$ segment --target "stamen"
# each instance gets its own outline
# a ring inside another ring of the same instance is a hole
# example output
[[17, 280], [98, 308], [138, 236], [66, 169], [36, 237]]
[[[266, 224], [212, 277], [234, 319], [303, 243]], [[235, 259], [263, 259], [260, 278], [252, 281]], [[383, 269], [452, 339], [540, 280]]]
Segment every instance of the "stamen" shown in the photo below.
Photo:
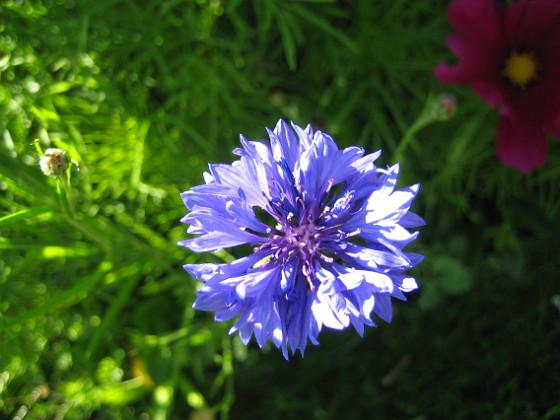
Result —
[[[348, 237], [361, 233], [360, 229], [347, 233], [331, 225], [322, 218], [332, 211], [330, 207], [322, 205], [322, 215], [318, 216], [317, 202], [306, 205], [302, 195], [295, 197], [296, 208], [286, 204], [285, 200], [270, 201], [270, 206], [275, 213], [274, 217], [278, 223], [275, 227], [268, 227], [266, 231], [268, 236], [267, 242], [261, 246], [254, 249], [254, 253], [268, 248], [272, 260], [276, 262], [285, 262], [293, 259], [297, 259], [301, 268], [301, 274], [306, 280], [311, 291], [316, 291], [318, 287], [314, 285], [315, 277], [314, 265], [318, 259], [325, 263], [332, 264], [336, 259], [321, 252], [321, 242], [343, 240]], [[334, 177], [328, 180], [327, 193], [332, 190], [334, 183]], [[349, 191], [343, 201], [347, 202], [353, 199], [354, 195]], [[298, 184], [296, 189], [303, 190], [302, 184]]]
[[342, 232], [344, 233], [346, 238], [358, 235], [362, 233], [362, 229], [361, 228], [357, 228], [355, 231], [349, 232]]
[[271, 246], [273, 245], [269, 242], [266, 242], [261, 245], [262, 246], [255, 247], [253, 248], [253, 252], [256, 253], [265, 249], [273, 247]]
[[326, 193], [330, 192], [331, 189], [334, 183], [334, 178], [330, 178], [328, 181], [328, 185], [326, 191]]
[[329, 206], [324, 206], [324, 208], [319, 217], [320, 219], [324, 217], [331, 209]]
[[289, 224], [293, 227], [297, 226], [297, 220], [292, 212], [290, 212], [287, 216], [287, 220]]
[[313, 293], [316, 289], [312, 281], [312, 277], [311, 276], [312, 272], [307, 264], [306, 264], [302, 266], [302, 271], [308, 283], [310, 289]]

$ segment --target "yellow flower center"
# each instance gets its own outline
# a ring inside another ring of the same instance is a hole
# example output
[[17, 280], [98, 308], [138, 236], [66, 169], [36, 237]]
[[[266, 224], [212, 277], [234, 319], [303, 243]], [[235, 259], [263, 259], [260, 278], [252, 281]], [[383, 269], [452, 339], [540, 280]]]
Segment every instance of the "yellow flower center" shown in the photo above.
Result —
[[532, 53], [528, 52], [521, 52], [513, 51], [506, 59], [504, 63], [503, 73], [505, 77], [507, 77], [512, 84], [522, 89], [528, 86], [528, 84], [536, 79], [539, 68], [538, 62]]

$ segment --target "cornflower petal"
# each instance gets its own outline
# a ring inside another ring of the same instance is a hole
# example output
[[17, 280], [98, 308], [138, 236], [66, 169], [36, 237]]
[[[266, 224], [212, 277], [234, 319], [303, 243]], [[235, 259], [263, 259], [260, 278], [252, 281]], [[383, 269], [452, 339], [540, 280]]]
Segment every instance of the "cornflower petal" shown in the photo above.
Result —
[[407, 257], [407, 254], [396, 254], [388, 250], [381, 250], [364, 247], [353, 244], [349, 244], [344, 251], [344, 254], [352, 259], [354, 263], [367, 268], [379, 270], [390, 269], [404, 269], [412, 267], [413, 265]]
[[273, 132], [267, 129], [271, 143], [271, 147], [273, 152], [274, 158], [277, 161], [285, 160], [290, 170], [293, 171], [295, 164], [298, 160], [299, 156], [299, 146], [296, 138], [293, 132], [283, 120], [279, 120]]
[[374, 310], [375, 314], [379, 316], [382, 319], [387, 322], [391, 322], [392, 318], [392, 308], [391, 304], [390, 295], [381, 293], [376, 295], [375, 302]]
[[392, 280], [388, 275], [373, 271], [365, 270], [355, 270], [341, 275], [340, 274], [339, 279], [346, 283], [347, 282], [356, 282], [359, 278], [360, 283], [365, 282], [376, 288], [376, 292], [381, 293], [391, 293], [393, 289], [394, 285]]
[[256, 235], [238, 229], [237, 231], [216, 231], [204, 234], [192, 239], [179, 242], [179, 245], [186, 247], [195, 252], [213, 252], [221, 249], [233, 247], [244, 244], [262, 242], [262, 238]]
[[220, 281], [230, 277], [235, 277], [240, 275], [256, 264], [260, 260], [265, 256], [261, 253], [255, 253], [248, 256], [238, 259], [226, 264], [207, 263], [199, 264], [186, 264], [182, 267], [193, 277], [204, 282], [213, 281]]

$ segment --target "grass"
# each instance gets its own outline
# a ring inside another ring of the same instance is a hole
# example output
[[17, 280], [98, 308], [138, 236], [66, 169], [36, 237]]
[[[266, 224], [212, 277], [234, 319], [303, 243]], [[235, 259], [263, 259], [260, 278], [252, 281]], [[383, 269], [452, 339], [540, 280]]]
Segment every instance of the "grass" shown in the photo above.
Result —
[[[497, 115], [465, 87], [450, 88], [460, 106], [449, 121], [425, 120], [425, 111], [446, 90], [431, 77], [434, 64], [451, 58], [442, 41], [448, 32], [444, 1], [267, 1], [171, 0], [138, 2], [130, 0], [7, 0], [0, 5], [0, 407], [0, 416], [11, 418], [131, 418], [177, 419], [195, 415], [224, 418], [350, 418], [374, 414], [379, 418], [553, 418], [560, 414], [558, 271], [558, 184], [560, 147], [551, 141], [548, 165], [526, 176], [500, 166], [493, 153]], [[323, 332], [320, 345], [286, 362], [274, 347], [245, 346], [227, 334], [229, 327], [191, 309], [197, 285], [181, 268], [185, 262], [230, 260], [234, 254], [195, 255], [175, 245], [187, 234], [179, 221], [186, 211], [178, 194], [201, 181], [207, 162], [231, 162], [240, 132], [249, 138], [263, 138], [279, 117], [327, 130], [341, 146], [360, 145], [370, 152], [383, 148], [381, 166], [401, 162], [401, 184], [422, 183], [415, 209], [428, 222], [414, 248], [427, 258], [414, 272], [422, 287], [407, 303], [397, 305], [393, 322], [368, 330], [363, 340], [351, 332]], [[68, 186], [39, 172], [37, 146], [63, 148], [79, 166], [71, 169]]]

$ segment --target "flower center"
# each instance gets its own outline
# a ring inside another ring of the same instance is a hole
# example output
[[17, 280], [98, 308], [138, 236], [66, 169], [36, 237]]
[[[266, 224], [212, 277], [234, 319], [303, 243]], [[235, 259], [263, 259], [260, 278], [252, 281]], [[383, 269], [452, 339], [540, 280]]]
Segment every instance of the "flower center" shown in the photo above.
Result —
[[292, 226], [292, 224], [286, 226], [283, 241], [288, 252], [297, 254], [302, 262], [310, 262], [318, 251], [320, 240], [320, 233], [318, 233], [318, 228], [311, 222], [305, 224]]
[[254, 252], [264, 251], [271, 253], [256, 265], [262, 266], [270, 263], [281, 264], [297, 261], [300, 272], [305, 276], [310, 290], [315, 290], [318, 281], [314, 278], [317, 265], [321, 261], [329, 264], [334, 262], [333, 253], [333, 246], [361, 233], [359, 228], [350, 232], [343, 230], [341, 222], [354, 197], [354, 191], [346, 192], [340, 195], [329, 195], [334, 184], [334, 180], [330, 179], [325, 193], [317, 200], [306, 204], [305, 199], [301, 192], [303, 189], [301, 185], [296, 185], [294, 189], [292, 199], [280, 200], [269, 200], [269, 207], [263, 216], [269, 215], [269, 220], [261, 220], [269, 226], [274, 223], [276, 227], [269, 227], [266, 231], [269, 236], [262, 245], [254, 249]]
[[503, 75], [514, 85], [519, 88], [523, 89], [527, 87], [527, 85], [537, 79], [539, 64], [533, 53], [529, 52], [524, 52], [512, 51], [507, 57], [504, 62], [503, 71]]
[[314, 259], [319, 258], [325, 261], [332, 262], [333, 259], [322, 253], [320, 248], [321, 242], [329, 237], [329, 231], [323, 227], [319, 226], [309, 218], [305, 217], [300, 221], [293, 213], [289, 212], [288, 214], [284, 214], [284, 222], [279, 223], [275, 228], [268, 228], [269, 236], [268, 241], [254, 251], [269, 249], [272, 251], [271, 257], [272, 261], [278, 261], [281, 263], [287, 263], [290, 259], [295, 258], [299, 261], [299, 268], [306, 278], [310, 289], [315, 290], [313, 278], [314, 270]]

